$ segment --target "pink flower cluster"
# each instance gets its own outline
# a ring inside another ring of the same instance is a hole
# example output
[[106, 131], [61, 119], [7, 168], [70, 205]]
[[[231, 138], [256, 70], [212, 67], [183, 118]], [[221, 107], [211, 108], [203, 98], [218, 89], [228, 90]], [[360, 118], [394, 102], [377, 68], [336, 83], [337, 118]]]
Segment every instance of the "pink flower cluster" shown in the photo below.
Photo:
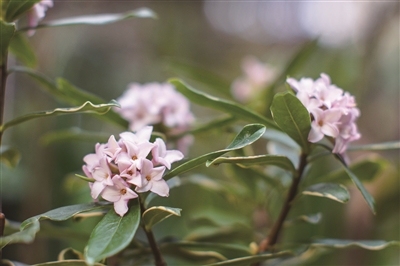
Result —
[[243, 75], [234, 81], [231, 86], [231, 91], [234, 98], [240, 102], [245, 103], [249, 101], [257, 95], [260, 91], [264, 89], [273, 81], [276, 76], [276, 71], [270, 65], [262, 63], [256, 58], [252, 56], [246, 56], [243, 60], [241, 67], [242, 67]]
[[194, 121], [194, 117], [190, 110], [190, 103], [185, 97], [175, 90], [173, 85], [166, 83], [162, 84], [156, 83], [150, 83], [144, 84], [132, 83], [121, 97], [116, 100], [121, 104], [121, 108], [114, 110], [117, 112], [130, 123], [130, 130], [134, 131], [139, 130], [145, 126], [149, 125], [153, 125], [161, 123], [168, 128], [173, 128], [177, 130], [186, 128]]
[[360, 111], [356, 106], [355, 97], [332, 84], [329, 76], [323, 73], [315, 81], [310, 78], [303, 78], [298, 81], [292, 78], [288, 78], [287, 82], [296, 93], [298, 99], [300, 100], [310, 113], [312, 118], [311, 129], [308, 138], [309, 141], [314, 143], [320, 141], [325, 136], [331, 137], [335, 139], [335, 144], [333, 149], [333, 153], [341, 154], [345, 152], [349, 143], [358, 139], [361, 137], [358, 131], [355, 121], [359, 117]]
[[152, 127], [148, 126], [135, 133], [129, 132], [124, 132], [120, 134], [120, 139], [117, 141], [113, 135], [109, 138], [108, 142], [103, 144], [97, 143], [95, 149], [95, 153], [86, 155], [83, 160], [84, 160], [83, 170], [87, 177], [92, 178], [94, 182], [90, 183], [91, 195], [94, 200], [100, 196], [107, 201], [114, 203], [114, 210], [122, 217], [128, 210], [128, 200], [138, 197], [137, 193], [150, 191], [164, 197], [169, 196], [169, 188], [166, 182], [162, 177], [166, 168], [170, 169], [172, 163], [182, 159], [183, 155], [180, 151], [174, 150], [167, 150], [164, 141], [158, 137], [153, 144], [150, 140], [152, 131]]
[[[29, 27], [35, 27], [38, 25], [39, 21], [43, 19], [45, 17], [45, 13], [47, 9], [53, 7], [53, 0], [41, 0], [41, 1], [37, 3], [29, 10], [28, 15], [28, 23]], [[31, 29], [28, 33], [29, 35], [33, 35], [35, 31]]]

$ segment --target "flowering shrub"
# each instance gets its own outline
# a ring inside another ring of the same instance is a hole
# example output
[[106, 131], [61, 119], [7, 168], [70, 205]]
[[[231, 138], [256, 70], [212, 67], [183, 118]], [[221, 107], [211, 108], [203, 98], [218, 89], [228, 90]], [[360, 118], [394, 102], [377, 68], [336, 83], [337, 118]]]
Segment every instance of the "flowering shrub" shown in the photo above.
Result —
[[300, 100], [310, 113], [312, 119], [311, 130], [308, 136], [308, 140], [313, 143], [320, 141], [324, 135], [333, 138], [335, 145], [332, 152], [342, 154], [346, 151], [348, 144], [353, 141], [358, 140], [361, 136], [358, 131], [355, 121], [359, 117], [360, 113], [353, 96], [332, 84], [329, 76], [322, 73], [320, 78], [314, 81], [309, 78], [303, 78], [298, 81], [292, 78], [288, 78], [287, 82], [296, 93], [297, 98]]
[[121, 217], [128, 211], [128, 200], [139, 197], [131, 188], [140, 193], [150, 191], [164, 197], [168, 196], [169, 192], [169, 188], [166, 182], [162, 178], [165, 168], [170, 169], [172, 163], [182, 159], [183, 155], [180, 151], [174, 150], [166, 150], [166, 145], [162, 139], [157, 138], [154, 143], [150, 142], [152, 127], [145, 127], [135, 133], [129, 132], [124, 132], [120, 134], [121, 139], [117, 142], [114, 136], [111, 136], [106, 144], [96, 144], [96, 153], [86, 155], [84, 158], [85, 163], [83, 170], [87, 177], [92, 178], [94, 182], [90, 183], [91, 195], [93, 199], [97, 199], [100, 194], [103, 199], [114, 203], [114, 209]]
[[[52, 1], [28, 0], [6, 0], [1, 4], [0, 103], [0, 162], [10, 168], [17, 167], [21, 155], [16, 147], [4, 146], [3, 133], [27, 121], [61, 115], [90, 114], [89, 119], [98, 119], [113, 126], [90, 129], [90, 123], [81, 123], [79, 128], [74, 127], [46, 133], [45, 140], [68, 142], [69, 147], [83, 152], [83, 175], [79, 174], [81, 163], [64, 159], [47, 162], [37, 150], [23, 143], [24, 153], [39, 157], [40, 171], [52, 172], [50, 166], [69, 163], [74, 165], [76, 175], [64, 177], [67, 182], [54, 182], [58, 186], [72, 180], [75, 186], [66, 193], [76, 204], [60, 207], [29, 218], [20, 223], [7, 220], [8, 213], [0, 213], [0, 248], [13, 244], [33, 243], [37, 233], [60, 240], [65, 249], [60, 250], [57, 261], [40, 263], [35, 266], [136, 265], [272, 265], [315, 265], [315, 261], [325, 263], [322, 253], [352, 247], [376, 251], [400, 245], [397, 240], [357, 239], [331, 238], [342, 235], [346, 224], [361, 224], [343, 217], [334, 204], [346, 204], [354, 194], [365, 201], [365, 217], [376, 213], [376, 205], [369, 188], [379, 197], [378, 188], [364, 187], [364, 182], [383, 175], [386, 181], [395, 171], [388, 161], [378, 156], [362, 158], [350, 164], [345, 159], [351, 151], [400, 149], [399, 141], [353, 146], [353, 142], [361, 138], [356, 122], [361, 113], [352, 95], [332, 84], [329, 76], [323, 73], [318, 79], [304, 78], [297, 79], [285, 77], [302, 76], [306, 71], [305, 64], [318, 46], [317, 40], [307, 42], [284, 65], [279, 72], [251, 57], [244, 58], [242, 67], [245, 74], [232, 83], [220, 81], [205, 71], [185, 65], [190, 80], [204, 83], [227, 97], [233, 96], [242, 104], [195, 89], [180, 78], [173, 78], [164, 83], [130, 84], [120, 99], [107, 101], [75, 86], [64, 78], [50, 78], [31, 67], [37, 63], [25, 34], [41, 28], [80, 25], [103, 25], [133, 18], [156, 18], [154, 11], [144, 8], [120, 14], [102, 14], [62, 19], [39, 24], [47, 8], [52, 6]], [[5, 99], [8, 76], [16, 72], [26, 75], [38, 83], [43, 90], [66, 107], [33, 112], [4, 121], [3, 108], [10, 102]], [[28, 170], [12, 174], [13, 181], [25, 173], [36, 187], [27, 189], [48, 195], [50, 188], [38, 172]], [[211, 111], [205, 121], [194, 121], [194, 115], [190, 110], [190, 102], [199, 105], [199, 110], [210, 108], [224, 114], [215, 118]], [[177, 139], [186, 145], [195, 138], [193, 153], [184, 153], [169, 148]], [[41, 227], [42, 220], [57, 222], [74, 219], [63, 228], [54, 225]], [[23, 15], [31, 16], [29, 27], [20, 28], [16, 22]], [[14, 193], [23, 185], [3, 190], [18, 195], [32, 195], [24, 191]], [[388, 256], [385, 250], [383, 261], [391, 263], [387, 257], [398, 259], [398, 250]], [[2, 265], [23, 265], [18, 262], [0, 259]], [[76, 140], [88, 142], [94, 150], [76, 144]], [[362, 209], [356, 200], [356, 205], [348, 207], [350, 211]], [[8, 66], [16, 60], [7, 60], [11, 55], [18, 60], [17, 66]], [[38, 142], [28, 131], [30, 144]], [[385, 206], [381, 195], [379, 207]], [[354, 188], [352, 194], [348, 189], [349, 185]], [[23, 128], [21, 136], [28, 132]]]

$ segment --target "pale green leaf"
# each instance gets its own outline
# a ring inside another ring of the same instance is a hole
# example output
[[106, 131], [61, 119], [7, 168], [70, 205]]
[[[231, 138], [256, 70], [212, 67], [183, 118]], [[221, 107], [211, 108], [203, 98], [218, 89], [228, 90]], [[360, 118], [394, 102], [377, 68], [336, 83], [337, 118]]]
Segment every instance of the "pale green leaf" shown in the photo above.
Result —
[[133, 18], [157, 18], [157, 15], [151, 10], [147, 8], [140, 8], [135, 10], [124, 13], [110, 14], [100, 14], [83, 16], [61, 19], [39, 24], [39, 25], [33, 28], [28, 28], [30, 27], [20, 29], [20, 31], [25, 31], [31, 29], [49, 27], [73, 26], [78, 25], [102, 25], [114, 23], [125, 20]]
[[0, 66], [3, 65], [3, 61], [7, 58], [7, 53], [9, 46], [10, 42], [12, 39], [15, 32], [15, 24], [13, 23], [7, 23], [2, 20], [0, 20]]
[[261, 262], [272, 259], [285, 257], [289, 257], [294, 255], [292, 252], [288, 251], [282, 251], [280, 252], [263, 254], [259, 255], [255, 255], [244, 257], [232, 259], [220, 262], [205, 265], [208, 266], [217, 266], [221, 265], [226, 266], [247, 266], [252, 264], [255, 263]]
[[36, 56], [34, 51], [30, 43], [24, 35], [20, 33], [16, 33], [11, 40], [9, 49], [11, 53], [13, 53], [16, 57], [19, 60], [25, 65], [29, 67], [35, 67], [37, 62]]
[[18, 232], [13, 233], [13, 234], [1, 237], [0, 238], [0, 250], [4, 247], [9, 244], [20, 243], [29, 243], [33, 242], [34, 239], [36, 234], [40, 229], [40, 224], [38, 220], [34, 220]]
[[5, 146], [1, 146], [0, 149], [0, 161], [9, 167], [12, 168], [16, 167], [17, 163], [18, 164], [21, 157], [20, 152], [17, 150], [10, 147]]
[[390, 142], [378, 143], [355, 146], [352, 146], [347, 149], [347, 151], [380, 151], [396, 149], [400, 149], [400, 141], [392, 141]]
[[[87, 263], [83, 260], [78, 260], [72, 259], [74, 260], [66, 260], [49, 262], [41, 263], [33, 265], [31, 266], [87, 266]], [[95, 266], [105, 266], [105, 265], [100, 263], [96, 263], [92, 265]]]
[[53, 110], [46, 111], [42, 111], [33, 113], [18, 117], [6, 123], [0, 127], [0, 131], [4, 132], [3, 131], [10, 127], [21, 123], [27, 121], [38, 118], [45, 117], [60, 115], [80, 113], [96, 113], [101, 115], [107, 113], [112, 107], [116, 107], [120, 106], [116, 101], [112, 100], [110, 103], [104, 104], [94, 104], [89, 101], [80, 106], [75, 107], [61, 108], [57, 108]]
[[166, 174], [163, 178], [167, 180], [175, 176], [188, 171], [203, 164], [209, 160], [212, 160], [230, 151], [240, 149], [251, 144], [260, 138], [264, 134], [265, 130], [265, 126], [258, 124], [251, 124], [244, 127], [238, 134], [234, 139], [225, 149], [209, 153], [198, 157], [184, 163], [175, 168]]
[[317, 240], [312, 242], [311, 244], [312, 246], [328, 248], [341, 248], [358, 247], [369, 250], [381, 250], [391, 246], [400, 246], [400, 242], [399, 241], [395, 241], [373, 240], [357, 240], [335, 239], [319, 239]]
[[308, 135], [310, 131], [311, 127], [311, 121], [310, 114], [304, 106], [296, 96], [290, 93], [286, 92], [287, 93], [280, 93], [275, 95], [271, 108], [272, 115], [275, 122], [280, 128], [294, 140], [298, 143], [305, 153], [309, 153], [310, 144], [308, 141]]
[[122, 217], [115, 213], [114, 209], [111, 209], [95, 227], [92, 232], [88, 243], [85, 249], [85, 259], [87, 263], [91, 265], [103, 259], [116, 254], [128, 246], [132, 240], [140, 223], [140, 209], [137, 199], [129, 208], [128, 212]]
[[198, 91], [178, 79], [170, 79], [169, 82], [175, 86], [177, 90], [190, 100], [192, 102], [205, 107], [209, 107], [229, 114], [245, 121], [263, 124], [267, 127], [276, 129], [278, 128], [274, 122], [267, 118], [261, 115], [254, 112], [246, 107], [240, 105], [234, 102], [212, 96], [208, 94]]
[[311, 186], [301, 192], [301, 194], [310, 196], [314, 196], [327, 198], [341, 203], [346, 203], [350, 199], [350, 195], [346, 187], [342, 185], [338, 184], [330, 183], [320, 183]]
[[287, 157], [278, 155], [272, 155], [266, 154], [268, 155], [260, 155], [240, 157], [220, 157], [215, 159], [211, 161], [207, 161], [206, 165], [207, 167], [211, 165], [217, 165], [223, 163], [228, 163], [237, 164], [240, 166], [247, 167], [255, 165], [272, 165], [294, 172], [295, 168], [292, 163]]
[[284, 224], [287, 226], [294, 224], [301, 223], [315, 224], [319, 224], [321, 222], [322, 218], [322, 213], [318, 213], [314, 214], [302, 215], [294, 218], [294, 219], [289, 220]]
[[177, 208], [173, 208], [164, 206], [155, 206], [148, 209], [143, 213], [142, 218], [145, 226], [147, 230], [150, 230], [153, 226], [162, 221], [173, 215], [178, 216], [180, 216], [181, 209]]

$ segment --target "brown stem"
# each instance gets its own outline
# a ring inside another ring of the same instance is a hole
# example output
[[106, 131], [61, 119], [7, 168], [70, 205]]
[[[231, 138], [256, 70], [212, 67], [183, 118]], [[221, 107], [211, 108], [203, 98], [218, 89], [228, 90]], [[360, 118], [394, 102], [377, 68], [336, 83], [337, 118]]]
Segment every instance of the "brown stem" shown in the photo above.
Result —
[[[3, 58], [3, 60], [5, 61], [1, 62], [0, 71], [0, 125], [4, 124], [3, 123], [4, 116], [5, 94], [6, 88], [7, 74], [8, 76], [7, 69], [7, 58], [6, 54]], [[3, 131], [0, 131], [0, 146], [2, 142], [2, 139]]]
[[[150, 246], [155, 260], [155, 265], [158, 266], [168, 266], [163, 258], [156, 241], [153, 233], [151, 229], [147, 229], [144, 225], [142, 227], [144, 230]], [[142, 201], [139, 196], [139, 200], [141, 212], [142, 217], [145, 210], [145, 209], [144, 205]]]
[[[0, 214], [0, 237], [2, 237], [4, 233], [5, 223], [5, 216], [1, 211]], [[0, 261], [2, 258], [2, 250], [0, 247]]]
[[277, 243], [280, 232], [282, 228], [284, 222], [292, 206], [292, 202], [297, 194], [298, 187], [305, 168], [307, 164], [307, 154], [301, 154], [300, 159], [299, 167], [294, 177], [293, 182], [290, 188], [280, 214], [278, 218], [270, 231], [268, 237], [261, 242], [259, 246], [259, 252], [263, 252], [271, 248]]

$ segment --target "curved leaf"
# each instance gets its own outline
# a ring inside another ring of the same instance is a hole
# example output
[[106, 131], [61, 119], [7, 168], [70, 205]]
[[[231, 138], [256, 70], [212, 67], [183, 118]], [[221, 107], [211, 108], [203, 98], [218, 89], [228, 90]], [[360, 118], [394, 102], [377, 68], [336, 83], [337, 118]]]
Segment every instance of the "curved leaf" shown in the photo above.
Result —
[[10, 147], [5, 146], [1, 146], [0, 149], [0, 161], [9, 167], [12, 168], [16, 167], [17, 163], [18, 164], [21, 157], [20, 152], [17, 150]]
[[300, 145], [305, 153], [308, 153], [310, 144], [308, 141], [308, 135], [311, 128], [311, 124], [310, 115], [307, 110], [297, 97], [290, 93], [286, 92], [287, 93], [280, 93], [275, 95], [271, 108], [272, 115], [275, 122], [281, 129]]
[[175, 176], [188, 171], [196, 167], [201, 165], [209, 160], [212, 160], [230, 151], [240, 149], [251, 144], [260, 138], [264, 134], [265, 130], [265, 126], [258, 124], [251, 124], [245, 126], [238, 134], [234, 139], [225, 149], [209, 153], [198, 157], [184, 163], [175, 168], [169, 172], [164, 176], [164, 179], [167, 180]]
[[80, 106], [75, 107], [63, 108], [57, 108], [53, 110], [49, 111], [45, 111], [37, 112], [18, 117], [6, 123], [0, 127], [0, 131], [3, 131], [10, 127], [32, 119], [51, 116], [61, 115], [65, 114], [82, 113], [97, 113], [101, 115], [106, 113], [112, 108], [110, 107], [120, 106], [116, 101], [112, 100], [110, 103], [104, 104], [94, 104], [89, 101]]
[[54, 221], [63, 221], [68, 219], [79, 213], [83, 212], [87, 212], [100, 209], [109, 208], [110, 205], [106, 205], [97, 203], [91, 203], [87, 204], [81, 204], [61, 207], [47, 212], [30, 218], [21, 223], [20, 227], [20, 231], [4, 237], [0, 237], [0, 248], [2, 248], [8, 244], [15, 243], [31, 243], [34, 239], [36, 234], [40, 229], [40, 225], [39, 221], [47, 219]]
[[224, 261], [205, 265], [208, 266], [217, 266], [221, 265], [228, 266], [246, 266], [250, 265], [254, 263], [265, 261], [271, 259], [285, 257], [289, 257], [294, 255], [292, 252], [288, 251], [280, 251], [282, 252], [271, 253], [259, 255], [248, 256]]
[[322, 219], [322, 213], [315, 213], [317, 214], [313, 214], [303, 215], [299, 216], [285, 222], [285, 225], [290, 225], [301, 222], [301, 223], [318, 224]]
[[217, 165], [223, 163], [230, 163], [237, 164], [241, 166], [246, 166], [244, 167], [255, 165], [272, 165], [294, 172], [295, 168], [292, 163], [288, 158], [284, 156], [275, 155], [271, 155], [261, 155], [241, 157], [220, 157], [215, 159], [211, 161], [207, 161], [206, 165], [207, 167], [211, 165]]
[[343, 186], [343, 185], [331, 183], [320, 183], [309, 187], [305, 190], [301, 192], [304, 195], [322, 197], [330, 199], [342, 203], [346, 203], [350, 199], [350, 195], [346, 187]]
[[140, 222], [140, 209], [137, 199], [130, 207], [127, 213], [122, 217], [115, 213], [114, 209], [111, 209], [96, 226], [93, 230], [87, 245], [85, 248], [85, 259], [87, 263], [91, 265], [103, 259], [113, 255], [119, 252], [129, 245], [135, 234]]
[[[74, 260], [64, 260], [60, 261], [48, 262], [32, 265], [33, 266], [87, 266], [87, 263], [83, 260], [78, 260], [72, 259]], [[96, 263], [92, 265], [95, 266], [105, 266], [105, 265], [100, 263]]]
[[142, 218], [144, 223], [147, 230], [149, 230], [156, 224], [160, 222], [173, 215], [178, 216], [180, 216], [181, 209], [162, 206], [155, 206], [148, 209], [143, 213]]
[[5, 9], [5, 14], [4, 16], [5, 20], [9, 22], [14, 21], [20, 16], [26, 12], [33, 7], [33, 5], [40, 1], [41, 0], [9, 0]]
[[7, 55], [8, 48], [11, 41], [15, 32], [15, 24], [13, 23], [7, 23], [0, 19], [0, 65], [3, 65], [3, 62]]
[[381, 250], [391, 246], [400, 246], [400, 242], [398, 241], [394, 241], [372, 240], [354, 240], [334, 239], [318, 239], [320, 240], [313, 241], [312, 246], [329, 248], [339, 248], [358, 247], [369, 250]]
[[248, 122], [258, 123], [263, 124], [267, 127], [276, 129], [278, 128], [273, 121], [261, 115], [254, 112], [246, 107], [240, 105], [234, 102], [223, 99], [218, 98], [196, 90], [178, 79], [170, 79], [168, 82], [174, 85], [178, 91], [188, 98], [191, 101], [199, 105], [208, 107], [224, 112]]
[[40, 24], [36, 27], [30, 28], [29, 27], [20, 29], [19, 31], [25, 31], [31, 29], [35, 29], [47, 27], [73, 26], [76, 25], [102, 25], [114, 23], [132, 18], [157, 18], [157, 15], [151, 10], [147, 8], [140, 8], [135, 10], [124, 13], [114, 14], [102, 14], [82, 16], [63, 19], [56, 20]]

